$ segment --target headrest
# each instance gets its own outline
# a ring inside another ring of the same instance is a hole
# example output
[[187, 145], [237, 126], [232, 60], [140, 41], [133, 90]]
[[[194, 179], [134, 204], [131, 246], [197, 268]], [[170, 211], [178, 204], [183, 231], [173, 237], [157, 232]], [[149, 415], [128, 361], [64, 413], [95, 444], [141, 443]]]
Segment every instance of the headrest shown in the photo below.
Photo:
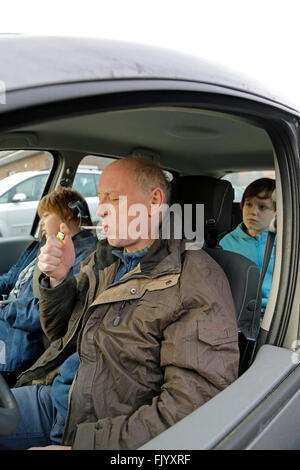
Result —
[[183, 204], [204, 204], [204, 231], [205, 241], [207, 245], [212, 247], [216, 246], [220, 238], [225, 234], [231, 230], [232, 207], [234, 196], [234, 191], [231, 183], [225, 180], [204, 176], [183, 176], [173, 180], [172, 185], [171, 203], [179, 203], [183, 208]]

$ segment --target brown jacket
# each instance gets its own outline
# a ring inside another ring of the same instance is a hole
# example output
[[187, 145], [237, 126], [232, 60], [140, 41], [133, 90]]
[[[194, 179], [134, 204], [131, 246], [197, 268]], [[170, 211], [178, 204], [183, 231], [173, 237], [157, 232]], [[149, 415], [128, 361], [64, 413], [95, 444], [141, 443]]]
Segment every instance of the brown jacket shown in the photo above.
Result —
[[74, 350], [74, 341], [80, 328], [77, 345], [80, 358], [80, 365], [71, 390], [69, 409], [63, 441], [64, 446], [72, 444], [74, 449], [135, 449], [168, 428], [211, 398], [237, 378], [239, 358], [235, 310], [228, 282], [222, 270], [210, 256], [202, 250], [192, 251], [184, 250], [184, 242], [157, 240], [138, 266], [117, 283], [113, 283], [120, 261], [111, 253], [112, 249], [105, 241], [100, 242], [97, 251], [86, 260], [78, 279], [78, 285], [70, 272], [62, 284], [54, 289], [41, 289], [40, 309], [42, 324], [52, 343], [50, 347], [32, 368], [20, 377], [19, 384], [25, 384], [28, 379], [50, 384], [57, 367]]

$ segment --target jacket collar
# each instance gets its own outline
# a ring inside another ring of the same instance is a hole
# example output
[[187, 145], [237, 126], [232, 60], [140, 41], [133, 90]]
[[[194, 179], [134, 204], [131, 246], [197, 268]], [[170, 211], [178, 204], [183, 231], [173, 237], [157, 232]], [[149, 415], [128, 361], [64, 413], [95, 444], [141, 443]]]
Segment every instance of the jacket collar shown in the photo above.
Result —
[[268, 230], [265, 231], [260, 234], [259, 234], [254, 237], [248, 234], [245, 230], [245, 226], [243, 222], [241, 222], [237, 227], [235, 230], [236, 234], [241, 238], [245, 240], [249, 240], [254, 239], [260, 242], [265, 242], [267, 238], [268, 234]]
[[[184, 252], [184, 242], [180, 240], [167, 240], [157, 239], [152, 245], [145, 256], [141, 258], [140, 265], [140, 276], [144, 276], [155, 277], [163, 274], [172, 273], [181, 273], [182, 262], [181, 259]], [[97, 262], [100, 269], [105, 269], [118, 261], [119, 259], [113, 252], [115, 249], [105, 239], [99, 241], [97, 246], [96, 257]]]

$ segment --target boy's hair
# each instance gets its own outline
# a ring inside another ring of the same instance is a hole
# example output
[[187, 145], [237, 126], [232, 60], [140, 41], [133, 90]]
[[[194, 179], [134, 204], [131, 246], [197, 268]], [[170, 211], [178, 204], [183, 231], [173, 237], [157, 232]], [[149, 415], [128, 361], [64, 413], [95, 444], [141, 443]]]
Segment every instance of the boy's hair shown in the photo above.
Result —
[[79, 212], [76, 206], [74, 209], [69, 207], [69, 204], [79, 201], [83, 207], [84, 213], [84, 221], [84, 225], [93, 225], [92, 222], [89, 209], [86, 201], [82, 195], [77, 191], [69, 187], [60, 186], [56, 189], [50, 193], [44, 196], [40, 201], [38, 207], [38, 213], [39, 217], [42, 217], [43, 213], [46, 212], [54, 213], [59, 216], [62, 220], [66, 221], [69, 217], [76, 220], [80, 223], [79, 216], [78, 218]]
[[[260, 198], [265, 199], [270, 198], [272, 199], [272, 194], [275, 189], [275, 180], [274, 180], [270, 178], [261, 178], [259, 179], [254, 181], [247, 186], [243, 194], [242, 199], [240, 204], [241, 210], [243, 207], [246, 199], [256, 197], [258, 197], [258, 193], [259, 194], [263, 193], [263, 196], [260, 196]], [[272, 200], [273, 204], [275, 210], [275, 202]]]

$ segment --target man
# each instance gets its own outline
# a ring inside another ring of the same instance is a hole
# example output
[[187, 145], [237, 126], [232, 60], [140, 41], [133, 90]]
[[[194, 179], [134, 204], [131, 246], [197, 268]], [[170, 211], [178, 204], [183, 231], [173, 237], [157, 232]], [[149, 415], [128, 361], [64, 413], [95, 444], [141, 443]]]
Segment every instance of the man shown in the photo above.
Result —
[[[71, 359], [75, 378], [71, 387], [61, 449], [136, 449], [200, 406], [237, 378], [239, 356], [235, 312], [228, 282], [219, 266], [202, 250], [186, 251], [184, 241], [151, 238], [151, 234], [158, 233], [160, 219], [157, 215], [165, 199], [168, 189], [163, 173], [153, 162], [144, 159], [126, 158], [110, 164], [101, 175], [99, 185], [99, 204], [96, 215], [101, 216], [106, 239], [99, 242], [96, 252], [84, 261], [76, 283], [72, 271], [74, 256], [73, 246], [66, 227], [62, 225], [60, 230], [67, 234], [63, 243], [55, 237], [48, 240], [39, 258], [39, 267], [46, 277], [41, 281], [40, 296], [40, 313], [45, 329], [53, 343], [59, 343], [55, 355], [53, 344], [33, 368], [20, 377], [19, 385], [39, 380], [43, 384], [52, 383], [52, 396], [58, 409], [65, 399], [56, 397], [66, 381], [62, 378], [65, 366]], [[71, 346], [77, 334], [78, 362]], [[135, 224], [137, 211], [140, 211], [139, 224]], [[57, 366], [63, 363], [56, 376]]]

